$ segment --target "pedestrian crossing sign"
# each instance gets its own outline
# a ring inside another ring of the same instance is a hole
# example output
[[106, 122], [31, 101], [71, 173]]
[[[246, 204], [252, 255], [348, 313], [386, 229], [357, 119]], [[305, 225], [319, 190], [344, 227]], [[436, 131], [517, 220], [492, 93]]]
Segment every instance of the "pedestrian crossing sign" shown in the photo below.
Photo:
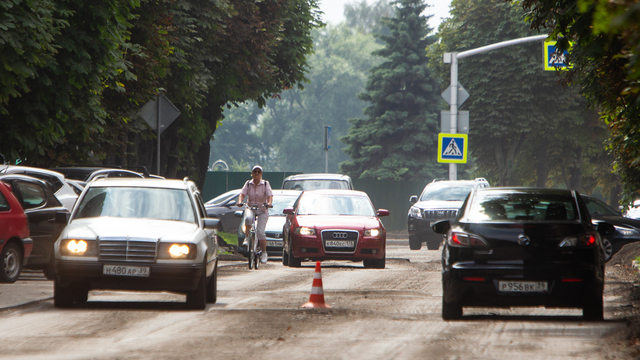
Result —
[[438, 140], [438, 156], [437, 161], [443, 163], [467, 163], [467, 152], [468, 134], [455, 134], [439, 133]]

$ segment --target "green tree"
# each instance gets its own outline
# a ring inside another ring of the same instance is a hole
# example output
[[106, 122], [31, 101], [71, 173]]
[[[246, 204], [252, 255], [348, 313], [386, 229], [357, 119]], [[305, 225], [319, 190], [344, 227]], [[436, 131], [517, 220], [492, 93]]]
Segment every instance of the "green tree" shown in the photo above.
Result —
[[[222, 117], [222, 109], [226, 104], [255, 99], [262, 103], [285, 89], [291, 89], [305, 81], [306, 58], [312, 51], [311, 29], [321, 25], [315, 0], [297, 0], [258, 2], [243, 0], [231, 2], [212, 0], [108, 0], [88, 2], [69, 0], [52, 2], [19, 0], [1, 3], [10, 15], [0, 19], [0, 24], [10, 29], [33, 25], [34, 31], [23, 30], [3, 33], [9, 41], [5, 47], [18, 54], [25, 49], [25, 59], [11, 60], [10, 53], [2, 59], [6, 68], [19, 61], [28, 70], [12, 65], [20, 71], [5, 77], [9, 96], [4, 95], [0, 120], [4, 126], [0, 151], [12, 158], [28, 159], [29, 164], [51, 166], [61, 163], [106, 163], [110, 165], [155, 165], [155, 135], [136, 115], [138, 109], [159, 93], [164, 93], [181, 110], [181, 117], [162, 133], [161, 168], [154, 170], [168, 177], [190, 176], [203, 183], [209, 159], [209, 142]], [[22, 86], [19, 81], [25, 73], [29, 75]], [[52, 39], [43, 35], [45, 31], [52, 35]], [[15, 94], [16, 89], [26, 90]]]
[[421, 15], [427, 6], [422, 0], [402, 0], [392, 3], [397, 7], [395, 17], [383, 20], [383, 23], [389, 27], [392, 35], [379, 37], [386, 43], [384, 48], [373, 53], [387, 60], [372, 69], [366, 88], [366, 92], [359, 95], [360, 99], [371, 103], [364, 111], [366, 119], [351, 119], [352, 126], [347, 136], [341, 139], [347, 146], [346, 151], [353, 160], [341, 163], [341, 169], [344, 173], [356, 178], [364, 178], [406, 180], [441, 177], [445, 168], [435, 162], [436, 157], [438, 124], [439, 87], [428, 65], [426, 50], [436, 39], [428, 36], [431, 31], [427, 24], [428, 16]]
[[615, 158], [614, 168], [623, 183], [623, 197], [627, 203], [639, 196], [640, 172], [640, 105], [640, 86], [637, 81], [640, 76], [640, 36], [637, 19], [640, 15], [640, 8], [636, 1], [628, 0], [613, 2], [598, 0], [572, 0], [559, 3], [551, 0], [524, 0], [522, 4], [533, 29], [551, 29], [550, 37], [558, 40], [558, 47], [566, 49], [570, 41], [574, 43], [569, 59], [574, 67], [565, 73], [565, 82], [579, 84], [590, 105], [600, 112], [601, 118], [611, 131], [610, 142], [611, 151]]
[[69, 157], [86, 159], [94, 147], [93, 141], [104, 128], [106, 112], [101, 103], [101, 95], [105, 83], [115, 78], [122, 69], [122, 55], [120, 46], [127, 41], [127, 25], [132, 16], [131, 11], [138, 6], [138, 0], [109, 0], [90, 2], [79, 0], [60, 1], [2, 1], [2, 7], [7, 10], [2, 13], [3, 41], [1, 45], [4, 69], [1, 87], [9, 92], [2, 97], [0, 119], [3, 129], [0, 139], [0, 151], [11, 161], [17, 159], [28, 160], [30, 164], [46, 166], [53, 165], [47, 156], [51, 149], [64, 146]]
[[386, 0], [380, 0], [373, 4], [369, 5], [366, 0], [358, 2], [349, 3], [345, 5], [344, 10], [345, 21], [347, 26], [356, 31], [389, 35], [389, 29], [382, 22], [382, 18], [390, 18], [394, 16], [395, 8]]
[[342, 24], [313, 31], [315, 52], [308, 59], [310, 69], [308, 75], [309, 82], [304, 89], [292, 89], [282, 92], [279, 97], [268, 100], [262, 109], [253, 102], [225, 112], [226, 119], [215, 135], [216, 141], [212, 142], [211, 162], [221, 158], [230, 163], [242, 159], [263, 164], [267, 170], [314, 172], [324, 172], [325, 154], [322, 148], [324, 126], [331, 126], [331, 148], [329, 152], [329, 171], [338, 172], [338, 163], [350, 159], [340, 148], [344, 145], [337, 140], [348, 133], [349, 124], [346, 118], [360, 115], [366, 104], [355, 95], [364, 90], [368, 70], [380, 61], [370, 53], [380, 48], [371, 34], [360, 32]]
[[[513, 185], [556, 186], [581, 189], [583, 165], [596, 153], [603, 152], [602, 137], [597, 142], [597, 134], [602, 134], [602, 128], [593, 127], [589, 120], [594, 117], [585, 112], [586, 103], [580, 96], [577, 88], [564, 88], [558, 84], [557, 73], [543, 71], [541, 58], [540, 43], [527, 43], [475, 55], [459, 61], [459, 81], [469, 91], [470, 97], [464, 105], [470, 111], [470, 125], [469, 148], [481, 173], [497, 186]], [[435, 58], [442, 59], [441, 52], [460, 52], [508, 40], [536, 35], [523, 20], [523, 11], [518, 5], [497, 0], [472, 1], [468, 0], [453, 0], [451, 12], [453, 16], [442, 23], [439, 30], [442, 42], [432, 50]], [[438, 64], [443, 79], [449, 77], [448, 65]]]

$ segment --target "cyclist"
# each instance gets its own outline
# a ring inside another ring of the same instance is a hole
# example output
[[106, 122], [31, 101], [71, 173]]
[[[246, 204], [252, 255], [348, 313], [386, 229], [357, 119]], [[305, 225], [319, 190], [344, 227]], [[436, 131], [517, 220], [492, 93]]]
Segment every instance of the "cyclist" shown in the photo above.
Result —
[[[269, 216], [267, 206], [271, 207], [273, 200], [273, 193], [270, 185], [268, 181], [262, 179], [262, 167], [256, 164], [252, 169], [251, 175], [252, 179], [247, 181], [244, 185], [240, 193], [238, 200], [238, 204], [242, 204], [246, 197], [248, 206], [260, 205], [254, 216], [251, 209], [246, 209], [247, 213], [245, 219], [246, 225], [251, 226], [255, 216], [258, 216], [257, 229], [257, 237], [261, 250], [261, 256], [260, 261], [265, 264], [268, 258], [266, 249], [267, 243], [265, 230], [267, 221]], [[248, 239], [246, 235], [242, 246], [247, 246]]]

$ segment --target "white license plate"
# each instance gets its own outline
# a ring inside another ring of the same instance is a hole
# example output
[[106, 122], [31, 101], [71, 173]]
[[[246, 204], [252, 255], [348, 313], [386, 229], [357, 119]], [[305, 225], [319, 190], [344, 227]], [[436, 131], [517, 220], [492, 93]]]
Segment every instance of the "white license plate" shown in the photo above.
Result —
[[329, 240], [325, 241], [325, 246], [328, 247], [353, 247], [355, 246], [355, 242], [353, 241], [342, 241], [332, 240]]
[[267, 246], [270, 247], [282, 247], [283, 245], [284, 244], [280, 241], [267, 241]]
[[103, 265], [103, 274], [106, 275], [131, 276], [136, 277], [149, 277], [150, 272], [148, 267], [125, 266], [115, 265]]
[[548, 292], [548, 283], [539, 281], [498, 281], [499, 292]]

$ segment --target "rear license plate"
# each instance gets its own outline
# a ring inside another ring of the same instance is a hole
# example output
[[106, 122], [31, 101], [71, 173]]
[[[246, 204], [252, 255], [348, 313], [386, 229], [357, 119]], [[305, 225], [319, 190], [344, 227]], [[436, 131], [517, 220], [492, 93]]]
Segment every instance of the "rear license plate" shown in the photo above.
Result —
[[325, 241], [325, 246], [328, 247], [353, 247], [355, 246], [355, 242], [353, 241], [342, 241], [332, 240], [329, 240]]
[[267, 241], [267, 246], [270, 247], [283, 247], [283, 243], [280, 241]]
[[128, 276], [139, 277], [149, 277], [149, 267], [122, 266], [118, 265], [103, 265], [103, 274], [106, 275]]
[[541, 281], [498, 281], [499, 292], [538, 292], [543, 293], [548, 291], [548, 283]]

